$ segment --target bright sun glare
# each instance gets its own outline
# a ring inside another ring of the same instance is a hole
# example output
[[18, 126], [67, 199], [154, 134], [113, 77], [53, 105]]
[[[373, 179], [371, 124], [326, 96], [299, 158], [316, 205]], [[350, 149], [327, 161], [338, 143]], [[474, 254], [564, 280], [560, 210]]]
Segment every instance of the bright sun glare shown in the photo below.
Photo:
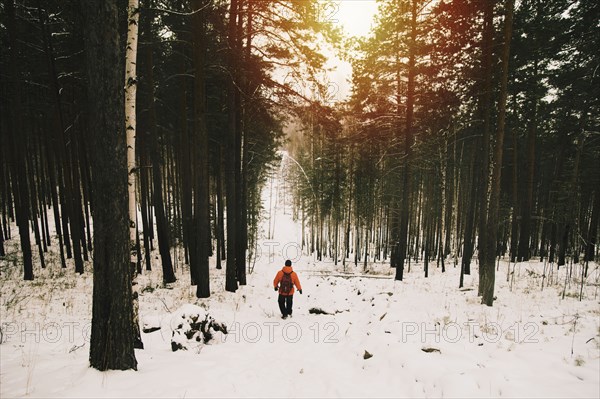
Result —
[[[368, 35], [371, 29], [375, 14], [377, 13], [377, 4], [375, 0], [337, 0], [322, 9], [322, 15], [327, 18], [330, 22], [341, 25], [346, 36], [364, 36]], [[334, 102], [343, 101], [350, 95], [351, 88], [350, 81], [352, 74], [352, 67], [348, 62], [342, 60], [333, 54], [329, 54], [327, 66], [335, 68], [335, 71], [327, 74], [330, 83], [330, 97]]]
[[337, 22], [341, 24], [346, 34], [353, 36], [364, 36], [368, 34], [370, 30], [373, 18], [377, 11], [377, 4], [375, 0], [340, 0], [334, 2], [332, 7], [326, 11], [330, 17], [332, 22]]

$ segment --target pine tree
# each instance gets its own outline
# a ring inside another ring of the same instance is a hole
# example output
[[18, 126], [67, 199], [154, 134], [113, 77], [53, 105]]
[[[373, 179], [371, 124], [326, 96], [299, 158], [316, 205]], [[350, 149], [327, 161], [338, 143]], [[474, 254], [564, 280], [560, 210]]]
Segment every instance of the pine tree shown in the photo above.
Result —
[[128, 228], [127, 181], [128, 176], [124, 124], [124, 93], [122, 89], [123, 71], [114, 65], [121, 65], [122, 51], [119, 42], [117, 1], [96, 0], [87, 2], [81, 11], [86, 17], [85, 43], [86, 67], [89, 91], [89, 136], [94, 148], [90, 158], [93, 170], [94, 222], [94, 276], [92, 322], [90, 349], [90, 365], [98, 370], [119, 369], [137, 369], [137, 361], [134, 353], [133, 306]]

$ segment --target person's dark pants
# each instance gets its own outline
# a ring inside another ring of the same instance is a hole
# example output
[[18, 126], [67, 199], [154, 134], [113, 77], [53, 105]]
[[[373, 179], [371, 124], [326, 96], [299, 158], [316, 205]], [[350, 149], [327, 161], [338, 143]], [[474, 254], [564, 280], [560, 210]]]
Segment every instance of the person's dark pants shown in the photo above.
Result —
[[292, 314], [293, 296], [294, 295], [279, 295], [278, 302], [280, 310], [283, 316], [287, 316]]

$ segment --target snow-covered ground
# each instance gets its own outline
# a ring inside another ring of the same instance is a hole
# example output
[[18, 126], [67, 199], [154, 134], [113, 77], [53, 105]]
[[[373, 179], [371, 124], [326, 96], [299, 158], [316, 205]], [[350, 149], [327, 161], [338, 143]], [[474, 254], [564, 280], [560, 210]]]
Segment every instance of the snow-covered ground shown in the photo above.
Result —
[[[542, 289], [543, 264], [536, 262], [517, 264], [512, 290], [506, 280], [506, 263], [501, 261], [496, 284], [497, 299], [493, 307], [482, 306], [477, 295], [477, 267], [473, 264], [473, 275], [465, 277], [465, 288], [458, 290], [459, 270], [450, 263], [445, 274], [431, 263], [429, 279], [423, 277], [422, 264], [413, 264], [403, 283], [394, 281], [388, 264], [369, 264], [369, 273], [363, 273], [361, 265], [334, 266], [332, 262], [315, 262], [311, 256], [299, 254], [300, 228], [281, 201], [287, 194], [281, 188], [271, 227], [275, 226], [272, 240], [264, 236], [258, 247], [260, 254], [246, 285], [233, 294], [224, 292], [224, 271], [211, 266], [211, 298], [204, 300], [195, 299], [195, 287], [189, 287], [189, 270], [179, 262], [176, 271], [178, 282], [162, 288], [160, 267], [139, 277], [141, 323], [147, 327], [162, 326], [158, 331], [142, 334], [145, 350], [136, 350], [139, 371], [99, 372], [89, 367], [88, 359], [92, 296], [92, 276], [89, 270], [82, 276], [60, 270], [60, 262], [50, 262], [46, 270], [35, 269], [36, 280], [24, 283], [21, 270], [14, 263], [17, 241], [5, 243], [11, 255], [1, 261], [0, 292], [0, 318], [3, 336], [0, 346], [0, 397], [415, 397], [600, 397], [600, 299], [598, 290], [599, 270], [595, 263], [583, 289], [583, 300], [579, 302], [578, 264], [562, 300], [566, 268], [553, 271], [549, 287], [547, 278]], [[172, 330], [180, 323], [182, 314], [194, 309], [195, 304], [228, 327], [229, 335], [216, 334], [210, 344], [191, 344], [189, 351], [171, 351]], [[304, 291], [294, 296], [294, 318], [281, 320], [271, 280], [286, 258], [292, 258]], [[319, 308], [330, 314], [309, 314], [310, 308]], [[268, 212], [270, 193], [266, 191], [265, 208]]]

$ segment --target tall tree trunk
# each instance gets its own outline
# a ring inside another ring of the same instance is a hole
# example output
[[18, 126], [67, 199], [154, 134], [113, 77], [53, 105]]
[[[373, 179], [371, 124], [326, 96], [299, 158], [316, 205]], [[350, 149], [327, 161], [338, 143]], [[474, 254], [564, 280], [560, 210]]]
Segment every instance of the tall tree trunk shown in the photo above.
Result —
[[17, 62], [18, 58], [17, 43], [16, 20], [14, 4], [14, 0], [5, 0], [4, 10], [7, 16], [7, 27], [8, 42], [10, 47], [8, 51], [9, 57], [9, 90], [10, 94], [7, 98], [9, 114], [14, 116], [7, 119], [8, 137], [12, 155], [12, 178], [14, 193], [16, 215], [24, 264], [24, 280], [33, 280], [34, 276], [33, 271], [32, 257], [29, 227], [30, 212], [29, 205], [29, 192], [27, 182], [25, 159], [26, 159], [26, 138], [22, 128], [22, 106], [21, 91], [18, 86], [19, 82]]
[[[597, 234], [599, 225], [600, 217], [600, 173], [596, 173], [595, 183], [593, 182], [591, 183], [595, 184], [594, 195], [594, 199], [592, 207], [592, 213], [590, 219], [588, 232], [587, 237], [587, 243], [585, 251], [585, 261], [594, 261], [595, 253], [597, 242]], [[600, 167], [600, 158], [597, 163], [599, 169]]]
[[146, 153], [146, 149], [140, 149], [140, 163], [139, 167], [140, 173], [139, 172], [140, 190], [141, 204], [142, 224], [144, 251], [144, 257], [146, 265], [145, 269], [149, 272], [152, 268], [151, 263], [151, 254], [149, 238], [150, 234], [148, 229], [152, 228], [152, 223], [148, 217], [148, 204], [151, 200], [149, 199], [148, 162]]
[[217, 217], [217, 227], [216, 231], [217, 241], [217, 269], [222, 269], [221, 260], [226, 259], [225, 246], [224, 210], [223, 199], [223, 176], [222, 178], [223, 153], [222, 144], [219, 144], [217, 150], [217, 159], [215, 163], [216, 195]]
[[[469, 178], [467, 186], [469, 189], [465, 199], [466, 217], [464, 224], [463, 249], [461, 264], [461, 274], [470, 275], [471, 273], [471, 263], [474, 250], [474, 242], [475, 216], [478, 202], [476, 200], [478, 189], [477, 185], [473, 178], [479, 174], [475, 169], [475, 157], [473, 154], [470, 158], [468, 173]], [[488, 191], [481, 187], [480, 186], [479, 190]]]
[[226, 168], [225, 172], [226, 190], [227, 232], [226, 284], [225, 289], [230, 292], [234, 292], [238, 289], [237, 278], [238, 274], [237, 269], [238, 264], [237, 259], [237, 229], [238, 219], [237, 204], [236, 169], [240, 167], [236, 162], [235, 152], [238, 134], [236, 130], [238, 128], [237, 117], [237, 105], [238, 89], [234, 80], [237, 76], [236, 56], [237, 44], [237, 34], [238, 0], [231, 0], [230, 6], [228, 26], [228, 42], [229, 46], [228, 63], [231, 76], [228, 79], [228, 133], [226, 139]]
[[511, 241], [510, 246], [510, 262], [516, 262], [517, 258], [517, 253], [519, 248], [518, 239], [518, 230], [519, 224], [518, 219], [518, 201], [519, 197], [518, 192], [518, 161], [517, 150], [518, 146], [516, 129], [512, 129], [512, 135], [511, 133], [512, 143], [512, 205], [513, 205], [512, 209], [511, 232], [510, 237]]
[[93, 248], [92, 241], [92, 236], [90, 218], [90, 210], [92, 201], [91, 198], [91, 176], [89, 166], [89, 162], [88, 155], [89, 151], [85, 149], [84, 143], [88, 141], [84, 140], [81, 140], [82, 148], [81, 153], [82, 157], [82, 161], [80, 165], [82, 169], [81, 173], [82, 181], [83, 202], [83, 206], [85, 211], [85, 217], [87, 228], [86, 234], [87, 244], [87, 250], [91, 252]]
[[508, 68], [510, 52], [510, 46], [512, 35], [514, 0], [506, 0], [506, 11], [504, 35], [504, 42], [502, 54], [502, 62], [500, 96], [498, 107], [498, 122], [494, 153], [494, 157], [492, 171], [490, 203], [487, 221], [486, 239], [483, 243], [485, 246], [485, 262], [480, 266], [486, 270], [483, 289], [482, 303], [492, 307], [494, 299], [495, 271], [495, 265], [498, 229], [498, 220], [501, 180], [501, 173], [503, 158], [503, 152], [505, 129], [505, 119], [507, 94]]
[[[78, 162], [76, 146], [76, 132], [72, 128], [69, 141], [73, 144], [67, 152], [70, 156], [70, 167], [68, 168], [70, 175], [67, 179], [71, 182], [69, 186], [68, 192], [70, 207], [70, 220], [71, 234], [76, 273], [83, 274], [84, 270], [84, 265], [82, 257], [82, 238], [85, 237], [81, 229], [82, 220], [81, 215], [81, 202], [80, 185], [78, 169]], [[65, 159], [65, 163], [69, 163], [69, 159]]]
[[395, 275], [395, 280], [403, 280], [404, 264], [407, 256], [409, 213], [409, 205], [411, 186], [411, 171], [413, 135], [414, 102], [415, 100], [415, 79], [416, 71], [415, 67], [416, 49], [417, 21], [417, 0], [412, 0], [411, 5], [411, 22], [410, 39], [408, 52], [408, 76], [406, 106], [406, 117], [404, 135], [404, 154], [405, 154], [401, 201], [398, 252], [398, 262]]
[[133, 317], [132, 326], [135, 348], [143, 348], [139, 325], [139, 295], [137, 291], [137, 282], [135, 276], [142, 270], [139, 264], [137, 231], [136, 180], [137, 169], [136, 164], [136, 111], [137, 77], [136, 71], [138, 39], [139, 15], [139, 0], [129, 0], [127, 11], [127, 23], [128, 27], [125, 60], [125, 91], [124, 116], [126, 136], [126, 157], [127, 164], [129, 232], [130, 261], [133, 289], [132, 299], [133, 303]]
[[[247, 240], [247, 211], [246, 194], [247, 186], [245, 182], [247, 177], [246, 168], [244, 164], [245, 160], [243, 156], [246, 125], [244, 119], [244, 105], [242, 102], [241, 90], [247, 90], [248, 77], [241, 63], [238, 63], [235, 76], [239, 77], [237, 85], [240, 88], [235, 91], [236, 134], [235, 141], [234, 157], [236, 165], [235, 171], [236, 191], [236, 260], [236, 279], [240, 285], [246, 285], [246, 262]], [[238, 55], [238, 59], [243, 60], [243, 56], [247, 56], [246, 52], [242, 53], [242, 46], [243, 26], [244, 16], [251, 18], [250, 14], [244, 8], [244, 4], [249, 3], [244, 0], [238, 0], [238, 17], [235, 37], [235, 51]]]
[[34, 233], [35, 241], [38, 248], [38, 253], [40, 265], [42, 268], [46, 268], [45, 262], [41, 239], [40, 231], [38, 222], [39, 214], [36, 198], [37, 198], [35, 175], [35, 167], [33, 163], [32, 157], [28, 157], [26, 164], [29, 174], [30, 205], [28, 205], [32, 213], [31, 218], [32, 225], [32, 229]]
[[199, 164], [196, 171], [196, 180], [194, 198], [194, 224], [199, 233], [196, 235], [195, 248], [190, 250], [198, 252], [198, 276], [196, 297], [201, 298], [210, 297], [209, 268], [210, 226], [209, 221], [209, 166], [208, 135], [206, 123], [206, 106], [205, 93], [204, 70], [206, 53], [205, 42], [205, 17], [202, 9], [205, 2], [201, 0], [193, 0], [193, 6], [195, 11], [193, 28], [193, 61], [195, 69], [194, 92], [194, 124], [196, 132], [197, 158]]
[[[525, 195], [521, 217], [521, 227], [518, 252], [518, 258], [521, 262], [529, 260], [530, 256], [531, 217], [533, 206], [533, 194], [535, 171], [535, 147], [537, 127], [537, 97], [533, 101], [533, 114], [528, 131], [527, 150], [527, 169], [526, 178]], [[537, 72], [537, 64], [535, 68]]]
[[137, 171], [136, 166], [135, 148], [136, 144], [136, 105], [137, 83], [136, 67], [137, 59], [138, 34], [139, 18], [139, 0], [128, 0], [127, 17], [127, 37], [125, 61], [125, 120], [127, 143], [128, 194], [129, 226], [129, 230], [131, 257], [131, 266], [132, 270], [136, 270], [137, 255], [136, 250], [136, 222], [137, 218], [136, 199], [136, 175]]
[[169, 228], [164, 210], [164, 205], [162, 195], [162, 187], [160, 163], [159, 157], [157, 153], [157, 149], [156, 128], [151, 127], [152, 145], [152, 174], [154, 187], [153, 202], [156, 217], [157, 229], [157, 235], [163, 275], [163, 284], [172, 283], [176, 281], [173, 269], [172, 261], [170, 253], [169, 236]]
[[[181, 132], [180, 139], [180, 152], [181, 162], [180, 162], [182, 209], [183, 238], [185, 262], [190, 264], [190, 276], [191, 284], [195, 285], [195, 263], [192, 265], [190, 254], [191, 247], [190, 242], [192, 235], [192, 183], [191, 164], [190, 141], [188, 125], [186, 84], [182, 84], [180, 88], [180, 100], [179, 104], [180, 112], [180, 128]], [[181, 66], [180, 73], [185, 74], [187, 66], [186, 67], [185, 47], [181, 47], [180, 51], [183, 56], [181, 58]]]
[[[9, 238], [5, 236], [4, 219], [5, 221], [6, 212], [7, 194], [4, 168], [5, 170], [6, 163], [0, 163], [0, 256], [2, 257], [6, 255], [6, 252], [4, 246], [4, 241]], [[0, 139], [0, 143], [4, 149], [8, 146], [1, 137]], [[6, 159], [8, 158], [6, 153], [0, 150], [0, 154]]]
[[[63, 244], [63, 235], [62, 223], [66, 223], [66, 218], [64, 214], [61, 220], [60, 205], [57, 189], [58, 182], [55, 173], [61, 173], [55, 155], [54, 143], [62, 136], [63, 120], [60, 102], [60, 92], [56, 72], [54, 54], [50, 32], [47, 27], [47, 11], [42, 9], [40, 0], [38, 4], [38, 11], [46, 55], [48, 63], [48, 68], [51, 79], [52, 90], [54, 98], [53, 104], [55, 108], [52, 120], [53, 131], [49, 140], [45, 145], [46, 159], [50, 184], [50, 191], [53, 207], [55, 229], [59, 240], [59, 250], [62, 268], [66, 268], [65, 252]], [[68, 236], [64, 239], [64, 243], [70, 250], [70, 245]], [[64, 190], [60, 192], [64, 195]]]
[[[583, 134], [578, 137], [577, 148], [574, 161], [573, 171], [569, 185], [570, 194], [567, 200], [567, 204], [565, 220], [558, 229], [561, 242], [558, 249], [558, 259], [557, 266], [559, 267], [566, 264], [567, 249], [569, 246], [569, 236], [575, 232], [577, 228], [576, 220], [577, 218], [576, 205], [581, 196], [578, 187], [579, 173], [585, 138]], [[582, 117], [581, 124], [582, 131], [585, 124]]]
[[444, 241], [442, 254], [444, 258], [451, 253], [452, 230], [454, 209], [454, 196], [458, 189], [454, 184], [454, 170], [456, 166], [454, 161], [455, 157], [454, 155], [456, 150], [456, 132], [454, 132], [454, 141], [452, 145], [452, 159], [448, 148], [450, 144], [448, 140], [446, 141], [445, 159], [446, 163], [444, 185], [444, 208], [445, 212], [444, 219]]
[[[62, 128], [63, 124], [61, 122], [61, 127], [59, 131], [59, 142], [57, 143], [58, 149], [57, 154], [59, 155], [57, 160], [58, 188], [60, 196], [62, 215], [61, 220], [66, 256], [69, 260], [73, 257], [72, 252], [69, 223], [70, 215], [70, 200], [68, 199], [69, 191], [67, 188], [68, 178], [67, 168], [66, 153], [64, 146], [64, 129]], [[60, 160], [66, 164], [64, 165], [60, 165]]]
[[478, 295], [483, 295], [483, 291], [485, 283], [487, 270], [484, 266], [486, 261], [487, 223], [489, 200], [488, 196], [489, 188], [489, 174], [490, 168], [489, 164], [490, 152], [491, 119], [492, 105], [492, 88], [493, 66], [492, 60], [494, 31], [493, 18], [495, 1], [489, 0], [484, 2], [483, 60], [483, 67], [484, 83], [482, 96], [480, 106], [483, 118], [483, 127], [480, 151], [482, 162], [480, 169], [479, 180], [480, 193], [479, 194], [479, 216], [478, 239], [479, 279]]
[[123, 70], [117, 66], [122, 65], [121, 48], [119, 41], [117, 0], [90, 0], [81, 5], [81, 11], [86, 19], [85, 41], [89, 107], [88, 114], [90, 139], [94, 149], [91, 153], [91, 163], [93, 170], [94, 268], [92, 322], [90, 349], [90, 365], [98, 370], [119, 369], [138, 369], [134, 351], [133, 306], [128, 228], [128, 176], [125, 135], [123, 123], [124, 115]]
[[[156, 110], [154, 98], [153, 52], [153, 47], [150, 39], [149, 43], [145, 49], [145, 78], [147, 89], [147, 97], [148, 123], [151, 153], [152, 170], [152, 174], [154, 189], [153, 203], [155, 210], [157, 229], [157, 235], [163, 275], [163, 284], [172, 283], [176, 281], [174, 273], [170, 251], [169, 229], [168, 222], [165, 216], [164, 205], [162, 194], [162, 182], [158, 140], [158, 135], [156, 123]], [[145, 16], [142, 20], [144, 30], [149, 38], [151, 27], [150, 16]], [[152, 8], [151, 0], [146, 0], [147, 8]]]

